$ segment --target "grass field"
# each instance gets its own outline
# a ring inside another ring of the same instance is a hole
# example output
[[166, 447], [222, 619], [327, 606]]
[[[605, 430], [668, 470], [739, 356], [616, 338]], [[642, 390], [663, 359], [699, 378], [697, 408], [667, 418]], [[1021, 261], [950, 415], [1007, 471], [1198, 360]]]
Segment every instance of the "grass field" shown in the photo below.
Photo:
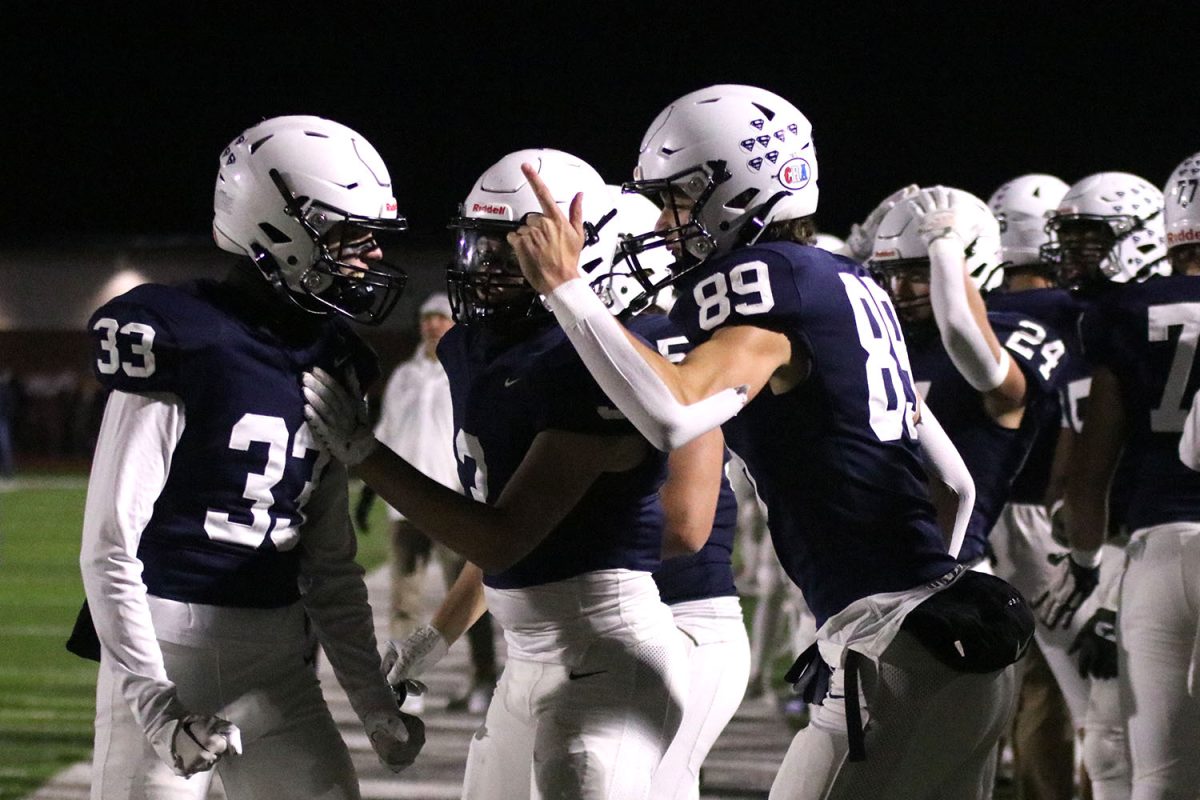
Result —
[[[67, 653], [63, 646], [84, 595], [78, 569], [79, 542], [85, 493], [85, 475], [23, 480], [0, 492], [0, 800], [14, 800], [30, 793], [65, 766], [90, 757], [93, 729], [96, 665]], [[383, 562], [387, 553], [386, 521], [379, 501], [372, 510], [372, 535], [360, 537], [360, 561], [369, 568]]]

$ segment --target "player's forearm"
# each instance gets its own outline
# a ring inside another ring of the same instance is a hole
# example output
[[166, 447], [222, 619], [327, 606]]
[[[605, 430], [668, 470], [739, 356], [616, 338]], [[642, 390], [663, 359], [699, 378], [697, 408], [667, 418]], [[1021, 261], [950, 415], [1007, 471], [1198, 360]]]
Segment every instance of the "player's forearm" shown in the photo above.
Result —
[[718, 426], [736, 414], [746, 402], [745, 387], [725, 389], [686, 405], [689, 394], [679, 377], [678, 369], [629, 335], [581, 278], [563, 283], [547, 297], [547, 303], [590, 372], [605, 393], [648, 441], [661, 451], [673, 449]]
[[323, 472], [306, 507], [308, 515], [300, 534], [300, 586], [303, 604], [338, 680], [360, 719], [375, 711], [389, 712], [395, 707], [391, 692], [382, 676], [380, 657], [374, 633], [373, 614], [369, 604], [363, 569], [356, 559], [357, 543], [347, 516], [348, 489], [345, 468], [332, 461]]
[[467, 562], [432, 619], [431, 623], [445, 639], [447, 644], [452, 644], [466, 632], [487, 610], [483, 584], [483, 572], [477, 565]]
[[546, 531], [519, 527], [503, 509], [469, 499], [429, 478], [385, 446], [380, 445], [354, 469], [355, 474], [375, 489], [382, 498], [427, 535], [489, 572], [498, 572], [508, 567], [535, 546]]
[[136, 555], [142, 532], [152, 515], [154, 504], [164, 484], [174, 449], [185, 425], [182, 405], [174, 397], [134, 395], [117, 391], [110, 396], [98, 438], [93, 468], [89, 480], [80, 553], [82, 579], [104, 658], [117, 673], [122, 693], [148, 736], [183, 714], [176, 697], [174, 684], [168, 679], [151, 617], [141, 563]]
[[973, 388], [981, 392], [989, 392], [1000, 387], [1009, 373], [1010, 357], [997, 341], [987, 321], [982, 301], [969, 283], [960, 241], [955, 237], [943, 237], [932, 242], [929, 248], [931, 267], [930, 300], [943, 344], [956, 368]]
[[1069, 465], [1064, 510], [1066, 514], [1066, 533], [1073, 549], [1081, 551], [1098, 551], [1106, 538], [1108, 522], [1108, 493], [1120, 459], [1126, 436], [1126, 416], [1119, 385], [1114, 373], [1106, 367], [1098, 367], [1093, 375], [1087, 413], [1082, 430], [1075, 442]]
[[952, 556], [957, 557], [964, 540], [973, 509], [975, 498], [975, 487], [974, 482], [961, 456], [928, 406], [922, 406], [919, 432], [920, 443], [937, 478], [953, 492], [957, 499], [948, 551]]
[[668, 461], [668, 478], [659, 491], [664, 517], [664, 527], [662, 553], [664, 559], [695, 553], [704, 547], [711, 534], [720, 492], [724, 460], [724, 438], [719, 430], [713, 430], [672, 452]]

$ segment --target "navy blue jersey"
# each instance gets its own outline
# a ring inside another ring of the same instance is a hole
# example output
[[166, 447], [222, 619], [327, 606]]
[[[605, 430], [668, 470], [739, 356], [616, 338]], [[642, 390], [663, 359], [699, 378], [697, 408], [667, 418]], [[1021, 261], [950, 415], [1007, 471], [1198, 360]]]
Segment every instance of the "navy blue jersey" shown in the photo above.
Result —
[[[1078, 324], [1085, 305], [1078, 297], [1061, 288], [1043, 288], [1011, 292], [992, 292], [987, 295], [986, 302], [990, 311], [1019, 313], [1042, 323], [1059, 334], [1068, 354], [1056, 367], [1056, 381], [1059, 387], [1059, 406], [1060, 420], [1072, 424], [1080, 418], [1090, 385], [1090, 368], [1083, 359], [1078, 334]], [[1043, 504], [1047, 492], [1054, 455], [1062, 426], [1046, 423], [1038, 434], [1021, 469], [1013, 481], [1008, 502], [1035, 504]]]
[[785, 242], [751, 246], [706, 262], [682, 277], [671, 318], [683, 326], [693, 343], [703, 343], [721, 326], [752, 325], [786, 334], [798, 354], [807, 354], [811, 367], [805, 381], [776, 396], [768, 385], [723, 428], [728, 446], [743, 459], [768, 510], [769, 527], [781, 565], [802, 591], [819, 625], [854, 601], [878, 593], [907, 590], [935, 580], [954, 569], [931, 505], [914, 420], [916, 398], [903, 339], [891, 301], [863, 267], [850, 260], [812, 247]]
[[[437, 353], [448, 375], [454, 407], [455, 445], [461, 483], [475, 500], [494, 504], [525, 457], [537, 434], [549, 429], [605, 436], [638, 435], [635, 428], [618, 412], [591, 377], [560, 327], [550, 324], [521, 341], [503, 340], [484, 327], [455, 325], [440, 341]], [[501, 589], [519, 588], [561, 580], [590, 571], [621, 568], [651, 572], [661, 564], [662, 509], [656, 493], [665, 476], [666, 455], [651, 449], [640, 466], [622, 473], [602, 473], [563, 521], [525, 557], [503, 572], [484, 575], [485, 585]]]
[[1137, 466], [1135, 471], [1125, 471], [1132, 484], [1125, 521], [1131, 531], [1168, 522], [1200, 520], [1200, 475], [1184, 466], [1178, 458], [1178, 441], [1200, 379], [1200, 371], [1197, 367], [1197, 342], [1200, 337], [1200, 276], [1155, 277], [1141, 284], [1129, 284], [1107, 294], [1085, 314], [1082, 323], [1084, 350], [1095, 364], [1111, 369], [1119, 383], [1128, 426], [1125, 457]]
[[106, 388], [135, 393], [171, 393], [184, 404], [184, 432], [173, 453], [167, 478], [136, 553], [144, 565], [143, 579], [151, 595], [184, 602], [243, 607], [278, 607], [297, 601], [299, 554], [295, 546], [306, 518], [304, 506], [323, 473], [328, 456], [319, 451], [305, 421], [300, 373], [317, 366], [342, 376], [352, 366], [364, 381], [374, 380], [377, 370], [374, 354], [338, 319], [317, 323], [303, 343], [286, 343], [256, 324], [233, 288], [206, 280], [175, 287], [145, 284], [103, 305], [90, 319], [95, 375]]
[[997, 337], [1023, 371], [1027, 384], [1025, 411], [1016, 430], [1000, 426], [986, 413], [981, 393], [971, 387], [954, 366], [938, 335], [928, 337], [910, 350], [913, 373], [927, 403], [958, 450], [976, 485], [976, 501], [958, 559], [967, 564], [985, 556], [987, 538], [1005, 503], [1009, 501], [1011, 487], [1038, 435], [1045, 430], [1059, 430], [1059, 370], [1069, 358], [1064, 342], [1053, 329], [1023, 315], [1004, 312], [988, 312], [988, 319]]
[[[696, 553], [666, 560], [653, 575], [663, 602], [669, 604], [725, 596], [737, 596], [733, 576], [732, 557], [737, 519], [737, 500], [727, 476], [723, 473], [712, 531], [706, 544]], [[692, 347], [681, 329], [662, 314], [646, 313], [632, 319], [628, 324], [629, 328], [654, 347], [665, 357], [673, 361], [681, 360]]]

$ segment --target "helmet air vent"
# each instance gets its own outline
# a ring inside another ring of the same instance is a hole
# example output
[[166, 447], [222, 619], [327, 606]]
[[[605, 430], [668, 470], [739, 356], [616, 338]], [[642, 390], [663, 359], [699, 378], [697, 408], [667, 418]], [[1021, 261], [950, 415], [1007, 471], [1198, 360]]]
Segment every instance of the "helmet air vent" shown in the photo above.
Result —
[[768, 121], [773, 120], [776, 113], [767, 107], [758, 103], [751, 103], [756, 108], [765, 116]]
[[274, 226], [267, 222], [260, 222], [259, 227], [270, 239], [273, 244], [285, 244], [291, 242], [291, 238]]

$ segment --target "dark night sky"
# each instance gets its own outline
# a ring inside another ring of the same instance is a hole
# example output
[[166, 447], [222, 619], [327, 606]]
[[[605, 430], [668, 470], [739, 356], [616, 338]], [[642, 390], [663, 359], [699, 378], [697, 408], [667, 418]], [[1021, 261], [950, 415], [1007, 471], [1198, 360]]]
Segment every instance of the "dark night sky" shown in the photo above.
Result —
[[629, 175], [643, 130], [664, 105], [685, 92], [716, 82], [756, 83], [788, 97], [812, 119], [820, 164], [822, 227], [840, 235], [886, 194], [908, 182], [953, 184], [985, 196], [1006, 179], [1028, 171], [1051, 171], [1069, 182], [1105, 168], [1137, 172], [1160, 186], [1176, 163], [1200, 147], [1194, 14], [1146, 3], [958, 3], [883, 10], [841, 2], [591, 3], [422, 4], [392, 1], [369, 4], [238, 4], [161, 3], [171, 11], [147, 16], [72, 3], [6, 8], [2, 36], [4, 213], [0, 214], [0, 243], [149, 234], [208, 235], [217, 154], [233, 136], [265, 115], [312, 112], [348, 124], [373, 141], [389, 164], [401, 206], [418, 236], [436, 236], [479, 173], [507, 151], [549, 145], [583, 156], [613, 183]]

